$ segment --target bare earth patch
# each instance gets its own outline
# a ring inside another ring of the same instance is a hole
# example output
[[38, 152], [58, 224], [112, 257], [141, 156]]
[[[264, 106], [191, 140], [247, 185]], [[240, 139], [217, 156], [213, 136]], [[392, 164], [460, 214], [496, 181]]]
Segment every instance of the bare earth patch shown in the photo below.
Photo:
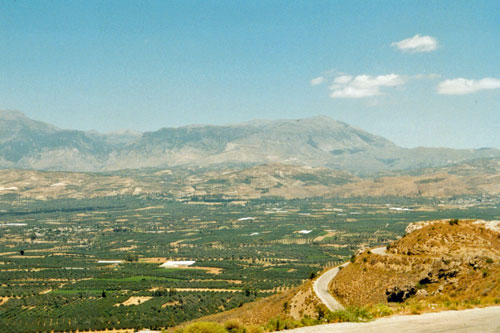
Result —
[[191, 279], [190, 282], [199, 282], [212, 281], [227, 282], [227, 283], [239, 285], [242, 284], [242, 280], [234, 280], [216, 279]]
[[333, 236], [338, 232], [334, 231], [326, 231], [329, 232], [325, 235], [316, 237], [313, 241], [315, 242], [319, 242], [323, 241], [326, 238], [328, 238]]
[[129, 298], [129, 299], [122, 303], [115, 304], [114, 306], [118, 306], [122, 305], [126, 306], [137, 305], [141, 304], [153, 298], [151, 297], [153, 296], [133, 296]]
[[242, 290], [238, 289], [232, 289], [212, 288], [175, 288], [175, 291], [180, 292], [242, 292]]
[[159, 206], [152, 206], [141, 208], [135, 209], [135, 211], [142, 211], [154, 209], [161, 209], [165, 207], [162, 205]]
[[207, 271], [207, 273], [213, 274], [215, 275], [219, 275], [223, 270], [222, 268], [214, 267], [189, 267], [189, 269], [199, 269]]
[[160, 264], [165, 262], [167, 259], [163, 257], [162, 258], [158, 257], [151, 257], [149, 258], [139, 258], [139, 262], [142, 263], [152, 263], [156, 264], [160, 263]]
[[13, 256], [9, 256], [9, 258], [19, 259], [22, 258], [32, 258], [30, 259], [37, 258], [45, 258], [45, 256], [36, 255], [34, 256], [23, 255], [25, 256], [19, 255], [15, 255]]
[[128, 247], [123, 247], [110, 250], [112, 251], [128, 251], [133, 250], [137, 248], [137, 245], [132, 245]]
[[172, 242], [169, 244], [173, 247], [179, 246], [178, 245], [182, 242], [186, 240], [179, 240], [177, 241]]
[[180, 304], [178, 301], [170, 301], [172, 302], [168, 302], [162, 305], [161, 307], [163, 308], [171, 306], [174, 306]]

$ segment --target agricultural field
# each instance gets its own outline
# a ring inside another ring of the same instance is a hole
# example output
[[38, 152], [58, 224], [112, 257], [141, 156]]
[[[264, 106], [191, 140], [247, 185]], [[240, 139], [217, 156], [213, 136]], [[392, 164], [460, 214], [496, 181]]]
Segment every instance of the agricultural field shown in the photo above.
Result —
[[[36, 200], [29, 198], [0, 196], [0, 332], [68, 331], [73, 330], [169, 327], [206, 315], [231, 309], [300, 284], [325, 267], [344, 261], [360, 248], [385, 244], [400, 237], [408, 223], [422, 220], [446, 218], [467, 218], [500, 219], [499, 200], [495, 197], [456, 197], [451, 199], [367, 198], [336, 199], [314, 198], [287, 200], [275, 197], [236, 201], [199, 197], [184, 200], [154, 195], [116, 196], [84, 199]], [[176, 267], [159, 267], [168, 260], [195, 261], [193, 265]]]

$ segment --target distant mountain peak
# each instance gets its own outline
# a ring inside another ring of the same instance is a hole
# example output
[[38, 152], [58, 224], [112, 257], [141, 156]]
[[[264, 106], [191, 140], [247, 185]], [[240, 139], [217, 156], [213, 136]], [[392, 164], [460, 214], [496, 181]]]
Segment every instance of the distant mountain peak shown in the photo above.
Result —
[[25, 114], [19, 111], [13, 110], [0, 110], [0, 120], [4, 120], [23, 119], [29, 119], [29, 118], [25, 116]]
[[23, 168], [51, 170], [86, 171], [101, 171], [133, 168], [187, 166], [241, 165], [279, 163], [344, 170], [360, 174], [375, 173], [380, 171], [410, 169], [445, 165], [475, 158], [500, 156], [500, 151], [495, 149], [467, 150], [437, 149], [407, 149], [399, 147], [388, 140], [323, 115], [300, 119], [255, 120], [231, 125], [195, 125], [164, 129], [143, 133], [128, 130], [104, 134], [93, 131], [62, 130], [48, 124], [30, 119], [19, 111], [0, 111], [0, 168]]

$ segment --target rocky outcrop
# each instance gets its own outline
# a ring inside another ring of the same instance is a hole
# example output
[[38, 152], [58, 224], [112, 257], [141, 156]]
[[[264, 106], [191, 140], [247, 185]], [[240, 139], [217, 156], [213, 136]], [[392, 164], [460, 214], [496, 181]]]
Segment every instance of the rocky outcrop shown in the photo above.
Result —
[[393, 287], [388, 288], [385, 293], [387, 296], [387, 301], [390, 302], [398, 302], [398, 303], [402, 302], [412, 296], [416, 294], [417, 290], [415, 286], [407, 286], [401, 287], [397, 286], [393, 286]]

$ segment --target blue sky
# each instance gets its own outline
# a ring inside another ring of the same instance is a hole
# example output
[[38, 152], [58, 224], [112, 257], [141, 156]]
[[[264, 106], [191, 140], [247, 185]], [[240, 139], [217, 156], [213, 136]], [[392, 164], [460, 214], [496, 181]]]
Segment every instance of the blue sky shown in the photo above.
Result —
[[87, 130], [112, 131], [127, 128], [144, 131], [196, 123], [225, 124], [255, 119], [303, 118], [318, 115], [326, 115], [387, 138], [402, 146], [443, 146], [465, 148], [489, 146], [500, 147], [500, 1], [233, 1], [70, 1], [0, 0], [0, 109], [18, 110], [35, 119], [52, 123], [60, 127]]

